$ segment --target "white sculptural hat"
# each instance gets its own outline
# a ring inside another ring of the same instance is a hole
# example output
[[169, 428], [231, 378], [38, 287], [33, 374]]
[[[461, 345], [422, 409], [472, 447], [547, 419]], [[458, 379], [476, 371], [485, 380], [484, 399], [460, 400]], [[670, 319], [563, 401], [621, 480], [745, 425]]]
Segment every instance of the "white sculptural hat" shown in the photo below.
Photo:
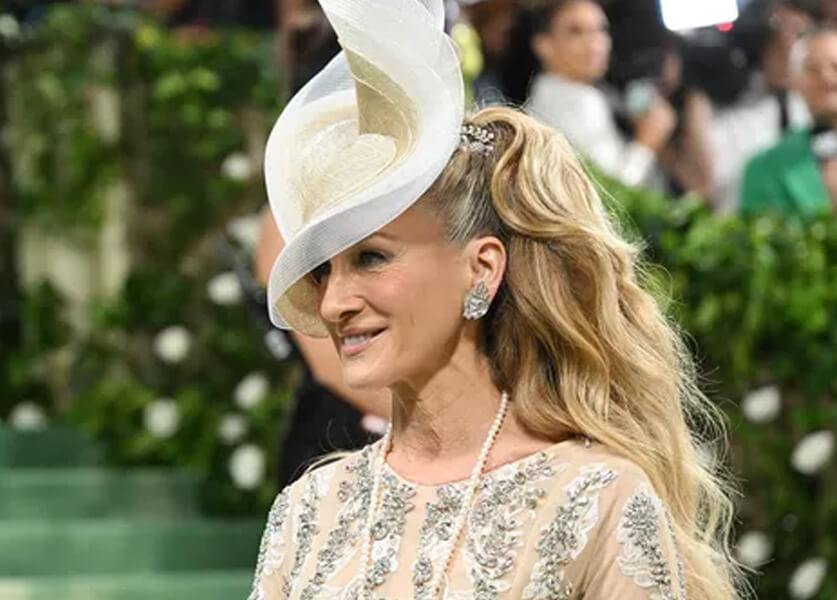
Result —
[[338, 37], [342, 51], [292, 98], [276, 122], [266, 146], [265, 173], [269, 203], [285, 245], [272, 268], [267, 289], [270, 319], [277, 327], [321, 337], [328, 333], [319, 315], [316, 287], [309, 273], [319, 265], [367, 237], [403, 213], [434, 183], [458, 145], [464, 110], [463, 82], [457, 54], [444, 29], [444, 0], [318, 0]]

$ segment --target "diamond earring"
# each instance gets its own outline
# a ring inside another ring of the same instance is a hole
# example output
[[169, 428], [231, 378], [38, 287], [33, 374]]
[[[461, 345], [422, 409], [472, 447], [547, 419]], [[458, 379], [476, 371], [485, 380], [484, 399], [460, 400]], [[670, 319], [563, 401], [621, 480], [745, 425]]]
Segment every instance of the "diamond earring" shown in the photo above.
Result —
[[489, 294], [488, 289], [484, 281], [480, 281], [477, 285], [472, 288], [466, 295], [464, 303], [464, 310], [463, 315], [465, 319], [478, 319], [484, 316], [488, 311], [490, 304]]

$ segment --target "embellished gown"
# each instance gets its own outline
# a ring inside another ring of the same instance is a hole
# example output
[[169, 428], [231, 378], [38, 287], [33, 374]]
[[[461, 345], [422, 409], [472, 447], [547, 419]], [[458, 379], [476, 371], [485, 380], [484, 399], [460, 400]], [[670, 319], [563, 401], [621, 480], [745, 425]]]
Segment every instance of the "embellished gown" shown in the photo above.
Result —
[[[630, 461], [614, 454], [601, 445], [572, 438], [484, 474], [464, 531], [442, 585], [447, 600], [571, 600], [686, 600], [683, 570], [667, 512], [643, 471]], [[373, 481], [372, 468], [379, 441], [361, 451], [310, 472], [278, 495], [270, 512], [259, 552], [257, 571], [249, 600], [353, 600], [360, 597], [362, 538]], [[429, 599], [429, 585], [441, 563], [468, 485], [467, 480], [438, 486], [419, 485], [405, 480], [387, 466], [372, 529], [372, 597], [376, 600]]]

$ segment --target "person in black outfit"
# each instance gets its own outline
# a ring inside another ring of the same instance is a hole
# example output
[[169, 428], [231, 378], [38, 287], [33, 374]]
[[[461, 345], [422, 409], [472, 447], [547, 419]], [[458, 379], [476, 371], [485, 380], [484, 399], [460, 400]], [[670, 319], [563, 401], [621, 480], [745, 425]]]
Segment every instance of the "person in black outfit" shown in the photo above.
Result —
[[305, 365], [303, 377], [294, 393], [293, 409], [289, 417], [277, 465], [276, 478], [280, 490], [295, 481], [316, 458], [334, 450], [349, 450], [363, 447], [377, 436], [362, 427], [363, 413], [334, 393], [316, 379], [297, 346], [293, 344], [291, 359], [300, 361]]

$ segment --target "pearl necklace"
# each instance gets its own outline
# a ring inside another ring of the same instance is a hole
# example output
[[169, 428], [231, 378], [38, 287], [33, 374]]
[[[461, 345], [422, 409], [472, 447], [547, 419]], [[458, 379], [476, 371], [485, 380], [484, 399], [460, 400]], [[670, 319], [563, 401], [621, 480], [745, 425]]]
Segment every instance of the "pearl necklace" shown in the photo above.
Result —
[[[453, 534], [440, 568], [434, 575], [429, 587], [430, 595], [425, 597], [436, 598], [441, 590], [442, 579], [450, 566], [458, 541], [465, 527], [470, 508], [479, 487], [488, 456], [493, 446], [504, 420], [508, 406], [509, 398], [507, 393], [503, 391], [499, 409], [485, 440], [469, 480], [467, 493], [462, 503]], [[392, 439], [392, 424], [389, 423], [375, 460], [375, 471], [363, 538], [361, 561], [363, 570], [361, 600], [371, 600], [372, 588], [368, 574], [372, 571], [371, 558], [372, 547], [371, 534], [383, 477], [384, 463], [387, 455], [391, 449]]]

